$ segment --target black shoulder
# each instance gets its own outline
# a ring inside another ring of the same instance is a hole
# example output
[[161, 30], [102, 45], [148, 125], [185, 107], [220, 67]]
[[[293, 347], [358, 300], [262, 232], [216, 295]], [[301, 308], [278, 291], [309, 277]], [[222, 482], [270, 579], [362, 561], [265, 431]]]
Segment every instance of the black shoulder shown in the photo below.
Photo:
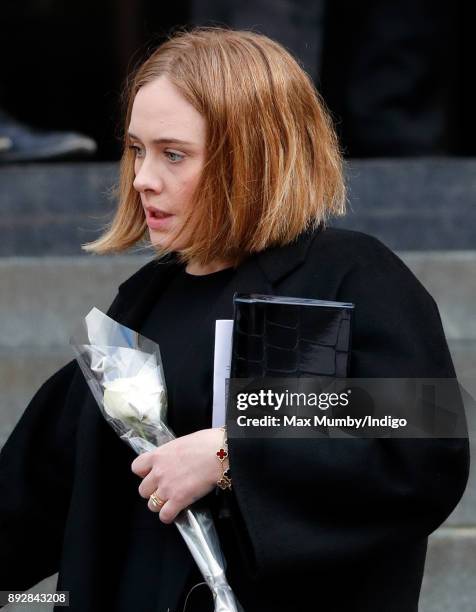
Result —
[[357, 275], [368, 280], [367, 281], [387, 288], [392, 286], [397, 290], [403, 291], [407, 287], [421, 294], [425, 299], [434, 300], [427, 290], [410, 269], [394, 251], [377, 238], [363, 232], [345, 229], [328, 227], [315, 237], [313, 244], [314, 255], [329, 259], [329, 263], [334, 265], [341, 278]]
[[119, 285], [119, 292], [141, 285], [149, 279], [154, 272], [158, 264], [158, 260], [154, 259], [149, 261], [133, 274]]
[[376, 256], [382, 256], [400, 260], [391, 249], [376, 237], [363, 232], [340, 228], [328, 227], [320, 232], [316, 233], [314, 240], [314, 245], [318, 248], [335, 249], [341, 251], [344, 256], [349, 257], [352, 253], [360, 262], [372, 261]]

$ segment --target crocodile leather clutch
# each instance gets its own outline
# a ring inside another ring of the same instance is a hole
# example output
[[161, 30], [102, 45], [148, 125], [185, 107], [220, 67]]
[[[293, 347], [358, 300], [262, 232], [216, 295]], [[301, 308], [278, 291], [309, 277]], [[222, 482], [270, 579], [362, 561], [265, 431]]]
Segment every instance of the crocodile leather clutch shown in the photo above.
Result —
[[303, 377], [326, 376], [345, 378], [348, 374], [350, 357], [352, 316], [354, 305], [349, 303], [255, 294], [242, 294], [236, 293], [234, 297], [233, 345], [231, 367], [231, 378], [286, 377], [298, 378]]

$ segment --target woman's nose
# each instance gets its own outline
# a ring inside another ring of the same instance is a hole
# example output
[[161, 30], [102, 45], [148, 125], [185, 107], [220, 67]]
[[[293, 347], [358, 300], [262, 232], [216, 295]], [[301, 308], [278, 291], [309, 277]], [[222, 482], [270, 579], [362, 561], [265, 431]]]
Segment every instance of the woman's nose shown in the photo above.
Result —
[[156, 169], [153, 168], [151, 164], [146, 158], [142, 162], [135, 176], [133, 183], [134, 189], [139, 192], [149, 191], [160, 192], [163, 188], [163, 182]]

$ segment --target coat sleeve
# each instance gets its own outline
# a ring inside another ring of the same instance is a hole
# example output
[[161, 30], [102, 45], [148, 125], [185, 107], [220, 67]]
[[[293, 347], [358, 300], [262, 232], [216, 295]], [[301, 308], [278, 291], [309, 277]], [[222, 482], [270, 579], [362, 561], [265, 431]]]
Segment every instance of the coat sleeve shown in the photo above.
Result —
[[[2, 449], [0, 455], [0, 590], [25, 590], [58, 571], [61, 554], [63, 534], [73, 485], [77, 425], [84, 396], [88, 391], [86, 383], [76, 361], [72, 360], [54, 374], [42, 385], [28, 405]], [[111, 316], [116, 316], [120, 309], [120, 299], [118, 294], [107, 313]]]
[[[445, 520], [459, 501], [467, 482], [469, 467], [468, 438], [451, 439], [341, 438], [292, 439], [234, 439], [229, 440], [230, 465], [233, 478], [232, 519], [245, 538], [248, 563], [256, 575], [266, 575], [307, 566], [338, 570], [346, 563], [358, 563], [373, 554], [377, 557], [394, 545], [422, 541]], [[453, 378], [455, 374], [436, 305], [432, 298], [401, 260], [377, 240], [369, 239], [356, 253], [353, 264], [342, 276], [336, 299], [355, 303], [355, 311], [350, 376], [364, 378], [398, 378], [402, 377]], [[454, 399], [465, 419], [461, 398], [458, 392]]]
[[74, 449], [74, 424], [66, 422], [61, 416], [71, 381], [77, 368], [73, 360], [58, 371], [43, 384], [31, 401], [2, 449], [0, 456], [0, 590], [26, 590], [44, 578], [57, 572], [61, 547], [63, 530], [71, 490], [71, 473]]

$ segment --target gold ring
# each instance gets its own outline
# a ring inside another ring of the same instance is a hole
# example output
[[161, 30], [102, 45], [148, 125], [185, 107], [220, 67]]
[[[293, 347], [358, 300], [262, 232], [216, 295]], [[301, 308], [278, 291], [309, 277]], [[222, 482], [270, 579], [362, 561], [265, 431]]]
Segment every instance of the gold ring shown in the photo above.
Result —
[[155, 507], [159, 508], [159, 509], [163, 507], [163, 506], [166, 502], [157, 496], [155, 491], [155, 493], [152, 494], [149, 499], [150, 499]]

